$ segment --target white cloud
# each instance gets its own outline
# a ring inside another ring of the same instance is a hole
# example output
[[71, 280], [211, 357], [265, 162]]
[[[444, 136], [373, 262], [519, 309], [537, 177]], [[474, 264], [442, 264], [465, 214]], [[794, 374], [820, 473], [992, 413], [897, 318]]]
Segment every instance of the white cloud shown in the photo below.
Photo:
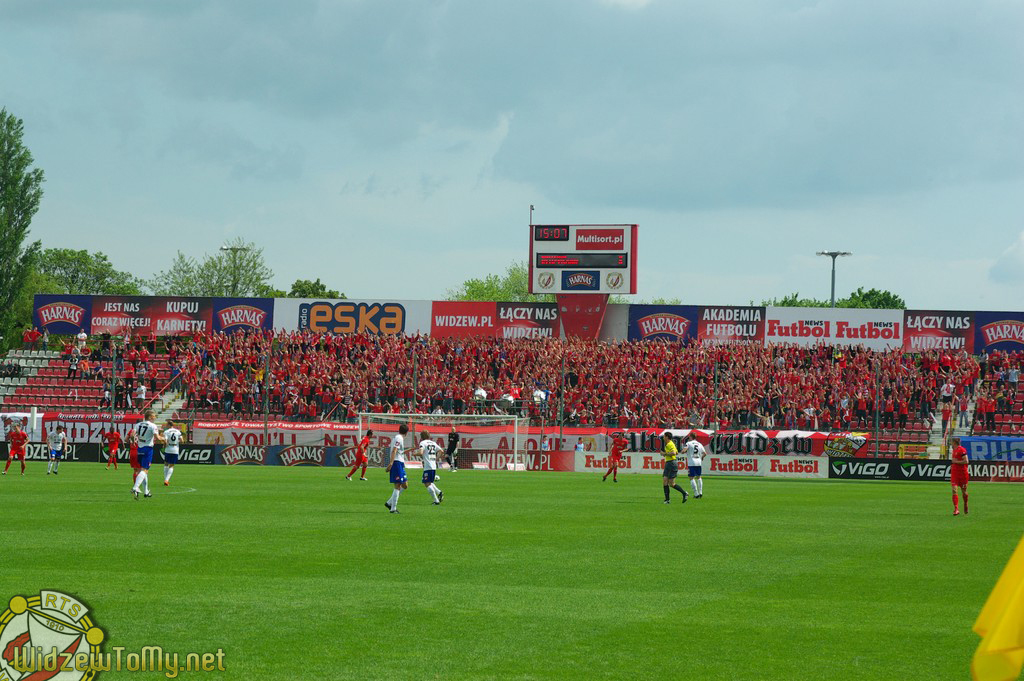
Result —
[[1024, 282], [1024, 231], [1022, 231], [1017, 238], [999, 257], [989, 270], [989, 276], [994, 282], [1002, 284], [1014, 284]]

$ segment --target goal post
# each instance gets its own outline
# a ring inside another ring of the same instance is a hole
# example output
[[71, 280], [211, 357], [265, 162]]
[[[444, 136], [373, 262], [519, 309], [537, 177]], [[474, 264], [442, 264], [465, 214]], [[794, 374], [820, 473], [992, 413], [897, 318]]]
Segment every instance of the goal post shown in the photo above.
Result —
[[460, 436], [457, 458], [457, 467], [466, 469], [479, 468], [520, 471], [528, 469], [527, 442], [529, 419], [508, 415], [471, 415], [386, 413], [360, 412], [358, 416], [358, 437], [362, 438], [369, 429], [374, 432], [370, 448], [383, 449], [381, 457], [385, 466], [388, 458], [387, 446], [401, 425], [406, 425], [409, 431], [405, 440], [407, 448], [419, 444], [425, 430], [444, 452], [447, 447], [447, 437], [453, 427]]

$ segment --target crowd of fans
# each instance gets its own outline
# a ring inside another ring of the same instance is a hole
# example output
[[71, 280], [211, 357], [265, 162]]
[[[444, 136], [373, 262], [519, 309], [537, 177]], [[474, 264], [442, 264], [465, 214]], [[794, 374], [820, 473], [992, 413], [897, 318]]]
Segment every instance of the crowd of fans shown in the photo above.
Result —
[[[883, 428], [908, 429], [962, 416], [983, 374], [996, 379], [1001, 390], [1015, 389], [1023, 354], [973, 357], [964, 352], [935, 351], [912, 355], [898, 350], [874, 351], [858, 346], [841, 347], [740, 344], [719, 346], [660, 341], [604, 343], [578, 339], [462, 339], [253, 331], [230, 334], [202, 334], [190, 339], [167, 339], [173, 378], [185, 389], [187, 410], [246, 416], [262, 414], [265, 404], [273, 415], [291, 421], [352, 420], [360, 411], [389, 412], [512, 414], [571, 425], [750, 428], [841, 430], [873, 427], [876, 418]], [[994, 408], [1007, 408], [1013, 401], [1006, 398]]]

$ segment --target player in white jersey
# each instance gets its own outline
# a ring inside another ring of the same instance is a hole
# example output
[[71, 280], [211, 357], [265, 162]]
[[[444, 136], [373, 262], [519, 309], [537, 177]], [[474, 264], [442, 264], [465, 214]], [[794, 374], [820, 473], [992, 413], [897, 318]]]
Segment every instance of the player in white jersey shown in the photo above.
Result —
[[433, 505], [439, 505], [443, 500], [445, 494], [434, 484], [440, 455], [443, 451], [441, 447], [431, 439], [429, 431], [422, 431], [420, 437], [419, 454], [423, 463], [422, 482], [433, 498]]
[[155, 413], [151, 408], [144, 412], [144, 419], [135, 425], [134, 430], [138, 440], [138, 459], [140, 470], [136, 478], [132, 491], [133, 497], [137, 500], [141, 490], [147, 498], [152, 496], [148, 483], [148, 473], [153, 457], [154, 442], [162, 443], [165, 441], [159, 430], [158, 426], [151, 420], [155, 417]]
[[695, 434], [691, 432], [688, 437], [685, 447], [685, 455], [687, 459], [688, 474], [694, 493], [696, 499], [702, 498], [702, 463], [703, 459], [707, 454], [704, 447], [696, 438]]
[[175, 465], [177, 464], [183, 436], [180, 430], [176, 428], [173, 421], [167, 420], [163, 433], [165, 444], [163, 451], [164, 465], [164, 485], [169, 487], [169, 482], [173, 474]]
[[49, 453], [49, 457], [47, 471], [48, 476], [51, 472], [57, 476], [59, 464], [66, 454], [67, 440], [64, 426], [57, 426], [56, 429], [50, 431], [47, 437]]
[[404, 437], [408, 432], [408, 426], [401, 424], [399, 428], [399, 433], [394, 436], [390, 448], [389, 462], [386, 469], [389, 474], [389, 480], [394, 486], [394, 491], [385, 505], [391, 513], [398, 513], [397, 504], [401, 491], [408, 488], [405, 466], [405, 454], [415, 448], [406, 449], [404, 443]]

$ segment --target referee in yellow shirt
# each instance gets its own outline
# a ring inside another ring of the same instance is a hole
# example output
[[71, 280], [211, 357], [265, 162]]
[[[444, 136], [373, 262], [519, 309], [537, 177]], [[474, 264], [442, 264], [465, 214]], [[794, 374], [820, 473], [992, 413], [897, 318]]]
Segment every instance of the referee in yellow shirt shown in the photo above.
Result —
[[688, 495], [686, 491], [679, 485], [674, 482], [678, 474], [678, 466], [677, 462], [678, 450], [670, 432], [667, 431], [663, 433], [663, 454], [665, 461], [665, 465], [663, 474], [664, 504], [670, 504], [670, 488], [678, 490], [683, 495], [683, 504], [687, 501]]

